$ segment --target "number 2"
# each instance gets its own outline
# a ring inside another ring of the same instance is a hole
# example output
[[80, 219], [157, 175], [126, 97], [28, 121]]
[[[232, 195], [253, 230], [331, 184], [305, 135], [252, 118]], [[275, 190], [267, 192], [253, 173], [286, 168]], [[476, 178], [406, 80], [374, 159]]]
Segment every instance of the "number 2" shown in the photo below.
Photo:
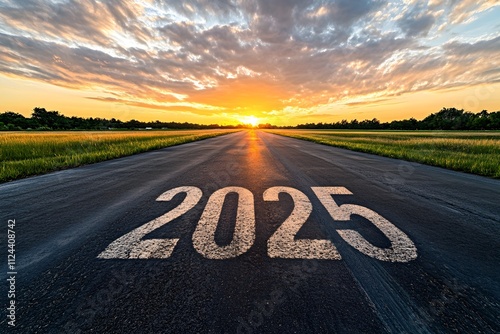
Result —
[[336, 248], [329, 240], [301, 239], [295, 240], [294, 237], [309, 217], [313, 208], [307, 196], [303, 193], [296, 189], [288, 187], [273, 187], [266, 190], [263, 195], [264, 201], [279, 201], [279, 193], [286, 193], [290, 195], [294, 202], [294, 209], [290, 215], [271, 237], [268, 241], [268, 253], [269, 257], [274, 258], [314, 259], [330, 259], [339, 260], [341, 257]]
[[190, 186], [185, 186], [172, 189], [159, 196], [155, 201], [168, 201], [172, 200], [174, 196], [180, 193], [187, 193], [184, 201], [174, 209], [159, 217], [135, 229], [119, 238], [110, 244], [103, 252], [98, 255], [98, 258], [105, 259], [117, 258], [122, 259], [169, 258], [179, 239], [151, 239], [141, 240], [144, 236], [177, 218], [183, 215], [197, 204], [202, 196], [202, 191], [198, 188]]

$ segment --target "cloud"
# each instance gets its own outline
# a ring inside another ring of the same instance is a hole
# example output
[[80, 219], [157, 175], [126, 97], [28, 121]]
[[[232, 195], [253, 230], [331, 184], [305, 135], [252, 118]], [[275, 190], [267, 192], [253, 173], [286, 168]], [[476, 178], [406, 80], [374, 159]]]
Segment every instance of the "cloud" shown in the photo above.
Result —
[[454, 55], [467, 56], [472, 56], [476, 55], [483, 56], [489, 54], [496, 55], [500, 53], [500, 36], [487, 40], [481, 40], [475, 43], [466, 43], [455, 41], [447, 43], [443, 46], [443, 49]]
[[381, 101], [392, 96], [422, 90], [471, 85], [498, 80], [500, 33], [489, 29], [472, 36], [462, 36], [452, 30], [460, 31], [475, 18], [497, 6], [498, 1], [470, 1], [432, 0], [426, 3], [417, 1], [343, 0], [274, 0], [118, 1], [35, 0], [5, 1], [0, 2], [0, 73], [77, 89], [92, 89], [101, 93], [94, 98], [112, 103], [118, 102], [147, 108], [168, 110], [179, 108], [207, 115], [222, 111], [237, 110], [263, 115], [271, 113], [305, 115], [315, 109], [326, 110], [339, 103], [352, 106], [369, 101]]
[[209, 111], [213, 113], [223, 111], [225, 108], [216, 108], [209, 105], [205, 105], [200, 103], [178, 102], [172, 102], [156, 103], [144, 101], [130, 100], [123, 99], [119, 98], [109, 97], [97, 97], [91, 96], [86, 99], [122, 104], [130, 106], [168, 111], [190, 112], [194, 114], [198, 114], [205, 115]]
[[480, 13], [496, 6], [500, 6], [499, 0], [483, 0], [479, 1], [475, 0], [468, 0], [456, 1], [450, 0], [446, 2], [446, 4], [450, 10], [450, 20], [453, 24], [466, 22], [472, 19], [476, 15]]
[[148, 30], [140, 25], [138, 18], [141, 13], [141, 7], [128, 1], [111, 0], [107, 1], [80, 1], [72, 0], [60, 2], [29, 0], [1, 4], [0, 19], [4, 21], [8, 31], [19, 33], [23, 36], [29, 36], [40, 39], [59, 41], [74, 44], [84, 43], [108, 48], [118, 47], [117, 43], [111, 38], [111, 32], [120, 32], [135, 40], [143, 40], [149, 37]]
[[380, 99], [370, 100], [362, 101], [352, 102], [346, 103], [346, 105], [351, 106], [355, 106], [371, 104], [376, 103], [388, 101], [390, 100], [387, 98], [383, 98], [385, 99]]
[[406, 13], [401, 19], [400, 18], [397, 22], [402, 31], [408, 36], [414, 36], [427, 35], [429, 31], [434, 24], [436, 20], [433, 14], [422, 10], [416, 7]]

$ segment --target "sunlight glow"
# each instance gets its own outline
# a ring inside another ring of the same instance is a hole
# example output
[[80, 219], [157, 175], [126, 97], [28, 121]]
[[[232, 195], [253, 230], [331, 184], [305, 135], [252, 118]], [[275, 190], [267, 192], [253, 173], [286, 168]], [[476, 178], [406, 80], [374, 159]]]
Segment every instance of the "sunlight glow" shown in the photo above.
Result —
[[256, 117], [252, 115], [253, 116], [244, 116], [238, 119], [242, 124], [250, 125], [253, 127], [257, 127], [260, 121], [259, 118]]
[[407, 0], [383, 1], [231, 1], [231, 6], [222, 6], [212, 1], [115, 1], [112, 6], [106, 1], [85, 2], [62, 0], [0, 1], [0, 112], [11, 111], [30, 117], [34, 106], [58, 111], [66, 116], [97, 117], [110, 119], [190, 123], [258, 126], [262, 124], [292, 126], [298, 124], [373, 119], [388, 121], [424, 117], [445, 107], [453, 107], [476, 113], [482, 110], [496, 111], [499, 105], [498, 56], [500, 1], [419, 1]]

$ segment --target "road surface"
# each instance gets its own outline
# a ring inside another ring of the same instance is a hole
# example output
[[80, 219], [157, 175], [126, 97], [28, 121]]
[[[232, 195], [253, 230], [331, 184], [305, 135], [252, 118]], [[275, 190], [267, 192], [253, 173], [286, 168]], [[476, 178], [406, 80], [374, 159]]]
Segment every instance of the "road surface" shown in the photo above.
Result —
[[2, 247], [2, 297], [5, 313], [0, 322], [0, 332], [46, 333], [354, 333], [500, 332], [500, 181], [392, 159], [335, 148], [258, 131], [242, 132], [21, 180], [0, 185], [0, 208]]

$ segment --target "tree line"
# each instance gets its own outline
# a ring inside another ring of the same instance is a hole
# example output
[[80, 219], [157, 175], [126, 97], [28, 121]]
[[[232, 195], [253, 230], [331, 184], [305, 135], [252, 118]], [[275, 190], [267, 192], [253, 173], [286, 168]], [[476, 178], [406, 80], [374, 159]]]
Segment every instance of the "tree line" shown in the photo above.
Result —
[[7, 130], [11, 131], [20, 130], [97, 130], [120, 129], [205, 129], [234, 128], [243, 127], [242, 125], [238, 126], [221, 126], [217, 124], [204, 125], [185, 122], [184, 123], [174, 122], [162, 122], [158, 121], [150, 122], [144, 122], [133, 119], [125, 122], [114, 118], [110, 119], [101, 118], [97, 118], [68, 117], [61, 114], [57, 111], [48, 111], [44, 108], [35, 107], [29, 118], [17, 113], [9, 111], [0, 114], [0, 130]]
[[312, 123], [300, 124], [293, 128], [304, 129], [370, 129], [393, 130], [500, 130], [500, 111], [490, 113], [486, 110], [476, 113], [469, 112], [462, 109], [450, 108], [442, 108], [439, 112], [431, 114], [422, 120], [417, 120], [413, 118], [402, 120], [395, 120], [391, 122], [381, 122], [377, 119], [359, 121], [355, 119], [350, 121], [344, 120], [333, 123]]
[[[269, 124], [260, 124], [259, 128], [269, 129], [274, 128], [319, 129], [353, 129], [408, 130], [500, 130], [500, 111], [490, 113], [486, 110], [476, 113], [469, 112], [462, 109], [450, 108], [442, 108], [439, 112], [431, 114], [422, 120], [417, 120], [413, 118], [402, 120], [395, 120], [391, 122], [381, 122], [377, 119], [359, 121], [355, 119], [350, 121], [345, 120], [331, 123], [309, 123], [282, 127]], [[226, 125], [222, 126], [217, 124], [204, 125], [191, 123], [167, 122], [156, 121], [152, 122], [144, 122], [133, 119], [125, 122], [117, 119], [71, 117], [67, 117], [56, 111], [48, 111], [44, 108], [35, 107], [30, 118], [17, 113], [9, 111], [0, 114], [0, 131], [31, 130], [96, 130], [119, 129], [194, 129], [241, 128], [250, 127], [246, 125]]]

